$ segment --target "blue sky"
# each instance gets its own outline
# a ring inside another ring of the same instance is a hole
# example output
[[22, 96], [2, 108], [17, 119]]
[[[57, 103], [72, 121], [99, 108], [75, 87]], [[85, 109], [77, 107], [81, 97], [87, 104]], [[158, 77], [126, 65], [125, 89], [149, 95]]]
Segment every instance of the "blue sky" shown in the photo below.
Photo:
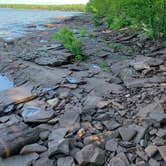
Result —
[[28, 4], [75, 4], [82, 3], [86, 3], [89, 1], [87, 0], [0, 0], [0, 3], [6, 3], [4, 4], [9, 3], [13, 3]]

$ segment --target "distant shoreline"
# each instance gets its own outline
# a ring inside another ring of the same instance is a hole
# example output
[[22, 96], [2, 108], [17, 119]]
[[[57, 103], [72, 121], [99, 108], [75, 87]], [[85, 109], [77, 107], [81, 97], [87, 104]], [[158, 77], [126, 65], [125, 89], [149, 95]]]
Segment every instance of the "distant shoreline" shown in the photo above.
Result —
[[8, 8], [23, 9], [38, 9], [53, 10], [71, 11], [76, 11], [85, 12], [86, 5], [84, 4], [73, 4], [57, 5], [45, 5], [29, 4], [0, 4], [0, 8]]

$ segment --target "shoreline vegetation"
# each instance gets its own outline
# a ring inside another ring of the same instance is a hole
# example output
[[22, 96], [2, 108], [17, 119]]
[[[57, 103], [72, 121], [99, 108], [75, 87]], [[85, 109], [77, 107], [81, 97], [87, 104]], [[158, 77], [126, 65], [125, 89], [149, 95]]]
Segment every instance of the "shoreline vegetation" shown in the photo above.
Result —
[[54, 10], [70, 11], [76, 11], [85, 12], [86, 5], [84, 4], [74, 4], [58, 5], [46, 5], [30, 4], [0, 4], [0, 8], [8, 8], [23, 9], [35, 9]]

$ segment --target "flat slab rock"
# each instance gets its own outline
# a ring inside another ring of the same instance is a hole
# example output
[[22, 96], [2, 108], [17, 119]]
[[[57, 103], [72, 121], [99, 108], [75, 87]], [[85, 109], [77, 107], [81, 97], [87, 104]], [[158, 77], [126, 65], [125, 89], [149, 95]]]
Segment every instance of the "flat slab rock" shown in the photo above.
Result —
[[31, 128], [27, 126], [27, 125], [22, 122], [18, 121], [13, 121], [9, 119], [9, 121], [0, 124], [0, 132], [1, 130], [0, 139], [0, 157], [8, 157], [15, 154], [18, 154], [22, 147], [25, 145], [29, 144], [34, 143], [38, 140], [39, 136], [38, 130], [36, 129]]
[[46, 122], [50, 120], [54, 115], [54, 111], [52, 110], [45, 111], [44, 108], [39, 107], [35, 106], [30, 106], [22, 110], [21, 114], [24, 120], [24, 122]]
[[0, 92], [0, 111], [3, 111], [4, 107], [5, 107], [12, 104], [17, 104], [29, 101], [33, 99], [34, 97], [35, 99], [35, 95], [34, 95], [31, 93], [32, 87], [22, 86], [14, 88], [12, 88], [12, 89]]
[[30, 154], [24, 155], [20, 155], [9, 157], [10, 158], [0, 160], [0, 165], [3, 166], [29, 166], [34, 160], [38, 159], [39, 155], [36, 153], [32, 153]]

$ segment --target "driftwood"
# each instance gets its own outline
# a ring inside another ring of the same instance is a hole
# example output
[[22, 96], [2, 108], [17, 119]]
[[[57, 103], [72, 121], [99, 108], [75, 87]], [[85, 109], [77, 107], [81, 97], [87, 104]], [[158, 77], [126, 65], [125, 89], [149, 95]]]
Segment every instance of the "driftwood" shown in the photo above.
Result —
[[9, 122], [0, 124], [0, 133], [1, 131], [0, 138], [0, 157], [8, 157], [14, 154], [15, 154], [19, 153], [20, 149], [25, 145], [33, 143], [37, 141], [39, 137], [39, 134], [37, 130], [29, 127], [25, 124], [22, 122], [17, 122], [7, 121]]

